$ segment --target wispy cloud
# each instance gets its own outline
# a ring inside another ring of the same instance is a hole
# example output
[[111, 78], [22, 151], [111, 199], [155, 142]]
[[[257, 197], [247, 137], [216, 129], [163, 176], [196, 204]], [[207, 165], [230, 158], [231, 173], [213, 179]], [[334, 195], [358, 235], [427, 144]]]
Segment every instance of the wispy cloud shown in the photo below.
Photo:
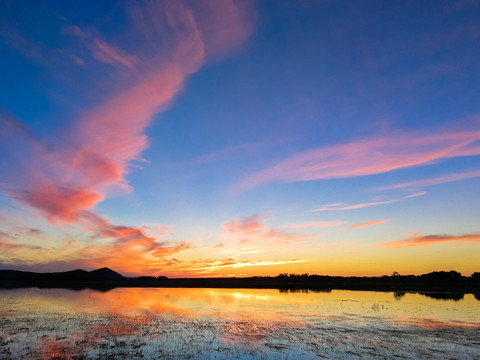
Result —
[[379, 220], [374, 220], [367, 222], [360, 223], [349, 226], [342, 228], [342, 230], [347, 230], [359, 228], [368, 227], [383, 223], [390, 221], [391, 220], [385, 219], [377, 219]]
[[315, 209], [310, 210], [314, 212], [332, 211], [336, 211], [353, 210], [368, 207], [381, 205], [393, 203], [399, 201], [397, 200], [390, 200], [386, 201], [374, 202], [367, 203], [363, 203], [351, 205], [339, 204], [333, 204], [325, 205]]
[[439, 243], [480, 243], [480, 234], [466, 234], [457, 236], [444, 234], [442, 235], [422, 235], [416, 234], [411, 237], [407, 239], [395, 241], [391, 241], [384, 243], [384, 245], [395, 248], [412, 247], [420, 247], [432, 245]]
[[17, 238], [16, 236], [3, 231], [0, 231], [0, 238], [16, 239]]
[[[92, 57], [98, 61], [112, 65], [119, 65], [133, 70], [135, 65], [140, 60], [136, 56], [129, 54], [118, 47], [108, 43], [104, 40], [98, 38], [77, 26], [73, 25], [65, 28], [65, 32], [72, 34], [82, 40], [85, 45], [90, 51]], [[84, 65], [83, 60], [77, 58], [82, 61], [78, 64]]]
[[122, 268], [130, 267], [129, 271], [141, 264], [148, 264], [153, 262], [157, 259], [166, 256], [170, 256], [193, 248], [193, 245], [178, 241], [159, 241], [156, 238], [147, 236], [144, 230], [140, 227], [124, 226], [115, 225], [103, 218], [93, 212], [83, 213], [84, 223], [89, 231], [93, 231], [98, 237], [113, 240], [106, 244], [91, 246], [79, 249], [79, 253], [99, 266], [103, 263]]
[[16, 250], [20, 249], [37, 250], [42, 250], [44, 249], [40, 246], [28, 244], [21, 244], [3, 240], [0, 237], [0, 249], [2, 249], [3, 255], [8, 252], [15, 249]]
[[303, 228], [322, 227], [335, 227], [340, 225], [344, 222], [338, 221], [330, 221], [328, 222], [309, 222], [305, 223], [295, 224], [284, 226], [282, 227], [285, 228]]
[[45, 45], [39, 42], [32, 41], [26, 38], [11, 25], [4, 21], [0, 24], [0, 36], [9, 46], [13, 48], [29, 60], [39, 63], [44, 64], [48, 64], [52, 59], [52, 50], [48, 49]]
[[14, 239], [28, 237], [36, 237], [40, 235], [44, 234], [44, 231], [39, 229], [27, 227], [22, 227], [14, 226], [9, 233], [5, 231], [0, 231], [0, 236], [9, 237], [7, 238]]
[[16, 237], [8, 235], [9, 234], [0, 231], [0, 254], [9, 256], [13, 253], [15, 253], [18, 251], [31, 250], [35, 251], [40, 250], [45, 250], [42, 246], [35, 245], [23, 243], [19, 243], [16, 241]]
[[270, 253], [277, 251], [283, 246], [303, 246], [314, 238], [314, 235], [273, 229], [269, 229], [262, 221], [268, 217], [262, 215], [255, 214], [251, 216], [237, 218], [223, 224], [222, 227], [228, 231], [224, 235], [223, 247], [219, 248], [221, 254], [236, 257], [247, 254]]
[[272, 260], [242, 261], [232, 257], [227, 258], [219, 259], [202, 259], [186, 261], [180, 261], [172, 265], [173, 268], [166, 270], [178, 276], [200, 276], [211, 276], [211, 275], [228, 268], [235, 269], [251, 267], [274, 266], [301, 263], [312, 261], [309, 259], [292, 259]]
[[480, 138], [480, 131], [466, 131], [448, 132], [432, 134], [407, 133], [378, 137], [374, 137], [345, 144], [318, 148], [298, 153], [272, 166], [244, 178], [233, 186], [237, 191], [246, 190], [270, 182], [292, 182], [354, 177], [378, 174], [408, 167], [426, 165], [449, 158], [473, 155], [480, 155], [480, 147], [476, 143]]
[[406, 196], [406, 198], [411, 198], [423, 196], [427, 194], [427, 192], [425, 191], [416, 193]]
[[[87, 247], [80, 244], [71, 244], [76, 251], [76, 261], [91, 266], [111, 266], [130, 271], [139, 266], [154, 267], [160, 257], [169, 256], [193, 247], [181, 241], [160, 241], [148, 235], [143, 227], [114, 224], [94, 211], [93, 207], [105, 198], [113, 187], [128, 191], [132, 190], [125, 177], [131, 170], [133, 161], [140, 160], [140, 153], [149, 146], [145, 131], [155, 114], [168, 108], [172, 100], [182, 89], [186, 79], [210, 59], [227, 55], [243, 42], [252, 32], [252, 16], [250, 4], [226, 0], [196, 2], [153, 2], [137, 3], [129, 7], [132, 27], [123, 32], [126, 38], [117, 38], [115, 45], [91, 27], [87, 31], [74, 26], [69, 29], [89, 50], [92, 57], [100, 62], [114, 65], [111, 72], [116, 76], [110, 91], [104, 91], [95, 106], [86, 109], [64, 133], [53, 134], [48, 141], [39, 137], [8, 112], [0, 108], [0, 152], [7, 155], [0, 157], [0, 188], [8, 198], [32, 208], [54, 225], [77, 223], [104, 241]], [[15, 35], [11, 40], [12, 44], [27, 57], [38, 59], [41, 54], [39, 49], [23, 38]], [[109, 75], [97, 74], [103, 89], [110, 79]], [[132, 47], [131, 34], [136, 34], [140, 40]], [[131, 44], [128, 51], [116, 44]], [[126, 68], [131, 69], [127, 79], [123, 76]]]
[[[111, 186], [118, 186], [124, 189], [129, 189], [125, 176], [130, 170], [129, 163], [140, 158], [140, 154], [149, 144], [144, 131], [155, 113], [166, 109], [176, 94], [181, 91], [185, 79], [200, 68], [206, 60], [206, 43], [212, 52], [227, 52], [243, 42], [251, 31], [250, 15], [248, 6], [226, 1], [204, 3], [212, 12], [197, 11], [179, 2], [158, 3], [136, 7], [135, 26], [145, 23], [153, 25], [144, 29], [143, 36], [157, 39], [157, 47], [148, 50], [149, 57], [132, 57], [119, 48], [98, 40], [91, 40], [97, 52], [96, 56], [104, 61], [131, 67], [137, 60], [143, 69], [115, 92], [105, 95], [101, 103], [89, 111], [65, 134], [58, 134], [57, 138], [66, 140], [53, 144], [40, 139], [13, 117], [0, 114], [2, 149], [10, 158], [2, 160], [8, 165], [10, 171], [2, 175], [1, 186], [10, 198], [39, 210], [52, 223], [74, 223], [82, 220], [82, 212], [90, 209], [105, 198], [106, 189]], [[159, 16], [169, 20], [161, 26], [155, 23]], [[234, 25], [236, 30], [222, 29], [230, 23]], [[170, 39], [162, 46], [161, 38]], [[207, 39], [213, 35], [217, 40]], [[202, 17], [208, 17], [208, 23]]]
[[233, 264], [227, 265], [222, 266], [224, 267], [228, 267], [237, 268], [246, 267], [259, 266], [263, 266], [280, 265], [289, 264], [300, 263], [310, 261], [307, 259], [293, 259], [291, 260], [270, 260], [272, 261], [265, 260], [241, 262]]
[[435, 185], [457, 181], [471, 178], [480, 176], [480, 170], [473, 170], [467, 172], [451, 174], [438, 177], [430, 178], [408, 182], [401, 183], [389, 186], [381, 187], [380, 190], [388, 190], [404, 188], [418, 188]]
[[246, 233], [253, 232], [264, 229], [265, 225], [262, 223], [266, 216], [257, 214], [252, 215], [247, 217], [240, 217], [229, 221], [222, 224], [222, 227], [230, 233]]

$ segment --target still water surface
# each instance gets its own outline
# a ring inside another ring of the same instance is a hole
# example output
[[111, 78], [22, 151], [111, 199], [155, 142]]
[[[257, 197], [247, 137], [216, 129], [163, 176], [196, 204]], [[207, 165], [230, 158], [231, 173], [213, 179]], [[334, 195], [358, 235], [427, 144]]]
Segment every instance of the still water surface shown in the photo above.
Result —
[[267, 289], [120, 288], [104, 292], [91, 290], [41, 289], [25, 289], [0, 290], [0, 359], [325, 359], [480, 359], [480, 301], [468, 293], [460, 300], [442, 300], [415, 293], [400, 294], [368, 291], [289, 292]]

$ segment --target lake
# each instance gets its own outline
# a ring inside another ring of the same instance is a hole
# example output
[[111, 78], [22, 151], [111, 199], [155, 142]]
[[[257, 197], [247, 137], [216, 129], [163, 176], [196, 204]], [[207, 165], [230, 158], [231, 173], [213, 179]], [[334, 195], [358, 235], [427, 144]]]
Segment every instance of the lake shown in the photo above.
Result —
[[324, 359], [413, 359], [480, 359], [480, 301], [469, 293], [449, 300], [438, 294], [425, 295], [414, 293], [333, 290], [329, 291], [290, 291], [267, 289], [141, 288], [119, 288], [108, 291], [27, 288], [0, 290], [0, 359]]

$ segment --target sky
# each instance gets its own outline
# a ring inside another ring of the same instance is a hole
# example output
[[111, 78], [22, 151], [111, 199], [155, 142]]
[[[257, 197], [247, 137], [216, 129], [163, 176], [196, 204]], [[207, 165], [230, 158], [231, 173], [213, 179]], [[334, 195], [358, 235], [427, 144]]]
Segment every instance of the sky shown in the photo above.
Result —
[[54, 1], [0, 0], [0, 268], [34, 271], [64, 271], [79, 268], [90, 270], [106, 266], [129, 276], [144, 275], [183, 277], [275, 276], [281, 273], [370, 276], [456, 270], [467, 276], [480, 270], [480, 5], [479, 1], [337, 1], [333, 0], [263, 1], [204, 0], [192, 1]]

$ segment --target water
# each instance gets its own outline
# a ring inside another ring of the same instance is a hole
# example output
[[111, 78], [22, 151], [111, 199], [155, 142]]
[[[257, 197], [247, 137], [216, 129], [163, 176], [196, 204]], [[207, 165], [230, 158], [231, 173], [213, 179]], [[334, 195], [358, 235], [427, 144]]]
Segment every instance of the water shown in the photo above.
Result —
[[33, 289], [0, 290], [0, 359], [324, 359], [360, 359], [480, 359], [480, 302], [468, 293], [460, 300], [441, 300], [418, 294], [399, 294], [379, 292], [333, 290], [329, 292], [288, 292], [276, 290], [248, 289], [120, 288], [105, 292], [91, 290]]

